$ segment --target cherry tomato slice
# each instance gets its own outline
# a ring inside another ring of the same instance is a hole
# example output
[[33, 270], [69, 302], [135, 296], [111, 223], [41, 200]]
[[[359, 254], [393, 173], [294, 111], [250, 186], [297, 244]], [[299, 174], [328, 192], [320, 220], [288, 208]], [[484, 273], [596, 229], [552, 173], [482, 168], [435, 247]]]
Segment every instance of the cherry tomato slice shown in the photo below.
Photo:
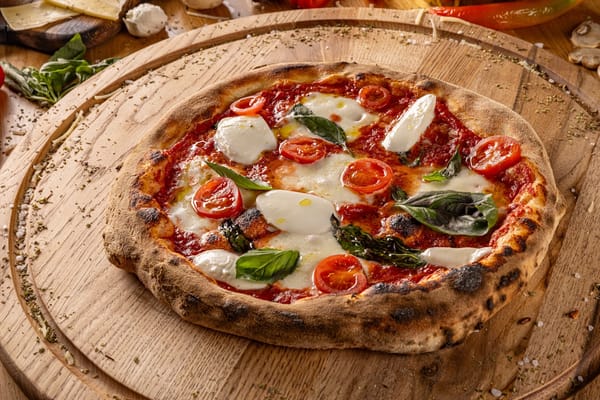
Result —
[[325, 293], [346, 294], [359, 293], [366, 289], [368, 285], [367, 278], [360, 262], [356, 257], [346, 254], [340, 254], [327, 257], [319, 262], [314, 271], [313, 276], [313, 280], [318, 290]]
[[471, 151], [469, 161], [471, 169], [485, 176], [494, 176], [518, 163], [521, 159], [521, 147], [518, 141], [512, 137], [498, 135], [485, 138], [478, 142]]
[[391, 183], [393, 179], [393, 169], [386, 163], [377, 159], [367, 158], [361, 158], [347, 165], [342, 174], [342, 181], [343, 185], [356, 192], [362, 194], [368, 194], [380, 191], [388, 187]]
[[240, 213], [243, 208], [243, 202], [240, 190], [231, 179], [224, 177], [216, 177], [209, 180], [197, 190], [192, 200], [192, 205], [197, 214], [203, 217], [216, 219], [232, 217]]
[[254, 95], [241, 98], [235, 101], [230, 105], [230, 109], [236, 114], [249, 116], [258, 114], [263, 108], [266, 102], [265, 98], [259, 95]]
[[391, 98], [391, 93], [387, 88], [377, 85], [368, 85], [363, 87], [359, 90], [358, 97], [358, 102], [365, 107], [377, 110], [382, 108], [386, 106], [389, 102]]
[[327, 153], [326, 143], [321, 139], [310, 137], [302, 136], [300, 137], [293, 137], [282, 142], [279, 149], [281, 155], [300, 164], [309, 164], [317, 161], [323, 158]]

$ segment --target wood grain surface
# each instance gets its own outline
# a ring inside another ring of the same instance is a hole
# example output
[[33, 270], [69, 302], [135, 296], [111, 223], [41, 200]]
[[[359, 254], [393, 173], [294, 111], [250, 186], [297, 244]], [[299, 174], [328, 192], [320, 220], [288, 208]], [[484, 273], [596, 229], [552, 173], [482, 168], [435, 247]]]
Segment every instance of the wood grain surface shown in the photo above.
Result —
[[[4, 230], [0, 244], [7, 252], [0, 265], [0, 321], [0, 359], [29, 398], [276, 399], [382, 399], [415, 398], [457, 399], [582, 397], [599, 393], [595, 383], [574, 394], [598, 373], [600, 359], [598, 302], [600, 297], [600, 279], [597, 269], [600, 231], [596, 143], [599, 133], [600, 81], [532, 44], [498, 32], [456, 23], [443, 23], [426, 15], [416, 24], [417, 12], [342, 8], [266, 14], [208, 26], [153, 45], [126, 58], [78, 88], [38, 119], [34, 130], [22, 138], [0, 172], [0, 228]], [[134, 277], [115, 268], [104, 257], [101, 236], [107, 192], [124, 157], [146, 131], [179, 102], [209, 84], [266, 65], [306, 61], [348, 61], [418, 72], [474, 90], [519, 112], [538, 131], [551, 158], [558, 184], [568, 203], [568, 210], [546, 259], [522, 294], [458, 347], [418, 356], [403, 356], [364, 351], [310, 351], [271, 346], [215, 332], [184, 323], [150, 295]]]

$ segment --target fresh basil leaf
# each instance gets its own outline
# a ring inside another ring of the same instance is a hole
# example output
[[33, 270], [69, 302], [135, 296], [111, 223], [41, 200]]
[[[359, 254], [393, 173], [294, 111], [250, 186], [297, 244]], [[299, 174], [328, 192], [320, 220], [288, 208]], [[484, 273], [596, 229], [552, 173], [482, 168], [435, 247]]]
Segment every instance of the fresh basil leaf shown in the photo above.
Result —
[[300, 256], [299, 252], [295, 250], [283, 250], [265, 248], [261, 249], [251, 250], [239, 257], [236, 263], [236, 278], [258, 281], [276, 281], [292, 273], [296, 267]]
[[53, 61], [61, 59], [67, 59], [75, 60], [82, 59], [87, 49], [79, 33], [76, 33], [67, 43], [60, 48], [51, 56], [50, 61]]
[[274, 189], [271, 186], [258, 183], [245, 177], [230, 169], [221, 165], [206, 161], [205, 161], [208, 166], [221, 176], [223, 176], [232, 179], [236, 185], [240, 188], [251, 190], [266, 191]]
[[375, 238], [367, 232], [354, 225], [340, 226], [339, 220], [335, 216], [331, 216], [331, 220], [334, 236], [342, 248], [353, 255], [361, 258], [391, 265], [399, 267], [416, 269], [426, 263], [419, 257], [420, 251], [406, 246], [401, 239], [391, 236], [380, 238]]
[[344, 130], [334, 122], [328, 119], [315, 115], [309, 108], [299, 103], [294, 105], [291, 111], [291, 116], [297, 121], [308, 128], [313, 134], [317, 135], [326, 140], [344, 147], [346, 146], [346, 136]]
[[428, 182], [442, 182], [447, 180], [455, 176], [460, 172], [462, 165], [462, 159], [460, 155], [459, 148], [457, 147], [456, 151], [447, 164], [444, 168], [425, 175], [422, 178], [423, 181]]
[[451, 235], [484, 236], [496, 224], [498, 217], [497, 209], [490, 194], [449, 191], [433, 191], [419, 194], [401, 202], [395, 204], [417, 220], [435, 231]]
[[407, 193], [400, 187], [396, 186], [393, 186], [391, 190], [391, 196], [393, 200], [398, 201], [402, 201], [407, 199], [408, 197]]
[[10, 88], [23, 94], [27, 99], [38, 102], [44, 107], [55, 103], [67, 93], [79, 84], [116, 61], [116, 58], [110, 58], [92, 65], [83, 59], [86, 49], [78, 33], [67, 44], [60, 49], [45, 63], [38, 69], [31, 67], [27, 67], [20, 70], [9, 63], [0, 60], [0, 64], [6, 73], [6, 83]]
[[239, 253], [244, 253], [252, 249], [253, 244], [244, 234], [241, 228], [235, 223], [231, 219], [226, 219], [221, 223], [219, 227], [219, 231], [226, 237], [233, 250]]
[[418, 156], [412, 161], [409, 160], [409, 152], [401, 152], [403, 153], [398, 153], [399, 160], [402, 164], [412, 168], [419, 166], [419, 165], [421, 161], [421, 154]]

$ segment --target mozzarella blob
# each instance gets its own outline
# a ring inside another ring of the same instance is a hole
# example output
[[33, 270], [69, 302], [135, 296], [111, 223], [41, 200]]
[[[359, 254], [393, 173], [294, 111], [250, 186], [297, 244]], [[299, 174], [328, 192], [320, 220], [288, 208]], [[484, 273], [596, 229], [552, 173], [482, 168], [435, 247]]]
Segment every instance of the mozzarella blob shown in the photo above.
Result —
[[478, 261], [491, 253], [492, 247], [474, 248], [467, 247], [463, 248], [437, 247], [427, 249], [420, 254], [420, 257], [429, 264], [452, 268], [458, 267]]
[[257, 208], [264, 216], [267, 222], [281, 230], [292, 233], [307, 234], [317, 234], [326, 232], [331, 229], [330, 217], [334, 212], [334, 205], [329, 201], [317, 196], [305, 193], [283, 190], [272, 190], [261, 194], [256, 199], [256, 204]]
[[293, 169], [287, 170], [285, 174], [281, 177], [281, 183], [282, 187], [289, 190], [307, 192], [319, 196], [336, 204], [345, 203], [356, 203], [361, 201], [358, 195], [341, 184], [341, 177], [343, 172], [347, 165], [356, 160], [353, 157], [345, 153], [334, 153], [316, 162], [309, 164], [295, 164]]
[[263, 118], [259, 116], [236, 116], [222, 119], [218, 124], [214, 139], [216, 147], [221, 152], [229, 159], [240, 164], [249, 165], [257, 161], [260, 157], [262, 152], [275, 149], [277, 145], [277, 141], [272, 131]]
[[259, 282], [236, 278], [236, 263], [239, 257], [237, 254], [229, 252], [225, 250], [217, 249], [205, 251], [195, 256], [192, 261], [200, 269], [208, 276], [216, 280], [224, 282], [239, 289], [260, 289], [266, 287], [268, 283]]
[[436, 96], [431, 94], [427, 94], [416, 100], [402, 115], [386, 135], [382, 143], [383, 147], [387, 150], [393, 152], [405, 152], [411, 149], [418, 141], [434, 119], [435, 114]]
[[300, 101], [316, 115], [333, 121], [343, 129], [347, 136], [348, 141], [352, 141], [358, 137], [360, 128], [371, 124], [377, 121], [378, 117], [364, 109], [357, 101], [349, 98], [329, 94], [317, 93], [311, 93]]
[[491, 190], [493, 185], [484, 177], [474, 172], [467, 168], [462, 168], [457, 175], [447, 180], [438, 182], [422, 182], [417, 192], [422, 192], [446, 190], [458, 191], [462, 192], [481, 193]]

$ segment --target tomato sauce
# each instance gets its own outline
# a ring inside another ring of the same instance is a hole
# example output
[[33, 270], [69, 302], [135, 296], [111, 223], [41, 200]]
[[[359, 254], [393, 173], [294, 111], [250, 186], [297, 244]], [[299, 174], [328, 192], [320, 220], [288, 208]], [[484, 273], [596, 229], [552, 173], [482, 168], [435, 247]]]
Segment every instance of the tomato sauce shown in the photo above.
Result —
[[[373, 112], [379, 115], [378, 122], [362, 128], [359, 138], [347, 144], [348, 149], [356, 158], [369, 157], [384, 161], [394, 170], [394, 179], [389, 189], [372, 196], [370, 204], [363, 203], [338, 205], [336, 211], [342, 225], [353, 224], [374, 235], [390, 235], [389, 218], [400, 212], [394, 208], [393, 187], [402, 187], [410, 191], [417, 184], [416, 171], [422, 167], [444, 167], [459, 148], [464, 168], [474, 147], [482, 138], [467, 128], [448, 108], [444, 101], [438, 99], [433, 122], [420, 139], [406, 154], [397, 154], [386, 151], [381, 144], [389, 127], [418, 96], [406, 87], [382, 80], [380, 84], [384, 85], [392, 94], [386, 106]], [[177, 143], [162, 152], [169, 159], [165, 174], [166, 186], [156, 197], [160, 204], [167, 210], [184, 161], [197, 157], [240, 170], [250, 179], [263, 181], [277, 187], [278, 178], [273, 171], [285, 171], [285, 163], [290, 162], [276, 150], [265, 152], [258, 162], [250, 166], [242, 166], [233, 163], [216, 150], [213, 138], [216, 124], [220, 119], [235, 115], [230, 109], [198, 124]], [[363, 83], [342, 78], [315, 83], [283, 83], [258, 93], [266, 100], [259, 113], [272, 129], [302, 97], [313, 92], [336, 94], [356, 99]], [[421, 249], [438, 246], [451, 247], [482, 247], [494, 244], [525, 211], [517, 206], [510, 206], [506, 216], [501, 216], [495, 231], [482, 237], [454, 236], [436, 232], [422, 225], [415, 229], [402, 230], [392, 233], [404, 241], [406, 245]], [[428, 265], [415, 269], [403, 268], [367, 261], [366, 266], [369, 286], [382, 282], [396, 284], [408, 281], [416, 283], [444, 267]], [[530, 190], [535, 177], [527, 162], [521, 162], [494, 177], [488, 177], [502, 192], [493, 196], [503, 196], [507, 205], [523, 190]], [[223, 288], [264, 300], [287, 303], [318, 294], [312, 289], [295, 290], [283, 288], [275, 284], [259, 290], [240, 290], [222, 282], [216, 283]], [[176, 229], [172, 239], [174, 250], [190, 258], [207, 248], [196, 234]], [[327, 142], [327, 153], [344, 151], [341, 146]]]

